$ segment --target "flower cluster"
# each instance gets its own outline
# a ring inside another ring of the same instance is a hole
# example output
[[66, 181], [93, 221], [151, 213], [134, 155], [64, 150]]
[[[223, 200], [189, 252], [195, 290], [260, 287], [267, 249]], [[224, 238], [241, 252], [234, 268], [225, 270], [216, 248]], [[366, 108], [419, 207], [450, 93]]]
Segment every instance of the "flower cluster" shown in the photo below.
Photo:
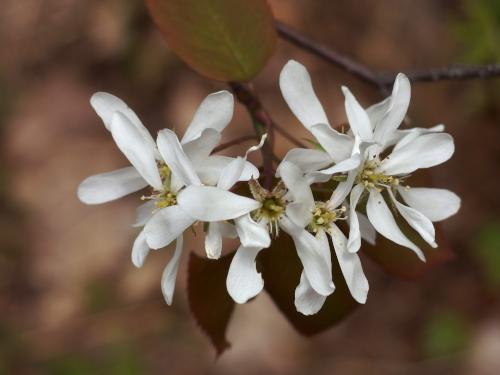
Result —
[[[162, 275], [161, 288], [167, 303], [171, 305], [183, 242], [183, 232], [200, 221], [205, 229], [205, 250], [208, 258], [217, 259], [222, 255], [222, 238], [239, 238], [240, 245], [230, 265], [226, 283], [228, 292], [236, 303], [244, 303], [259, 294], [265, 283], [256, 268], [256, 258], [260, 251], [270, 247], [273, 238], [285, 232], [292, 238], [303, 269], [295, 294], [295, 305], [298, 311], [306, 315], [318, 313], [327, 297], [335, 291], [332, 275], [330, 240], [344, 278], [353, 298], [360, 303], [365, 303], [369, 287], [358, 254], [362, 239], [373, 244], [377, 233], [402, 246], [409, 248], [425, 262], [424, 253], [402, 233], [393, 215], [394, 210], [432, 247], [436, 247], [433, 222], [443, 220], [456, 213], [460, 205], [458, 196], [445, 189], [410, 187], [408, 177], [418, 169], [431, 167], [447, 161], [454, 152], [453, 138], [443, 132], [444, 126], [400, 130], [410, 102], [410, 83], [404, 74], [397, 75], [391, 96], [365, 110], [346, 87], [341, 87], [345, 97], [345, 108], [350, 129], [344, 133], [332, 128], [314, 91], [307, 70], [299, 63], [290, 60], [282, 70], [279, 83], [284, 98], [293, 113], [318, 142], [315, 149], [298, 148], [290, 150], [276, 169], [277, 184], [271, 191], [258, 184], [259, 170], [247, 160], [248, 154], [262, 147], [265, 136], [243, 156], [234, 158], [212, 154], [233, 114], [233, 97], [227, 90], [211, 94], [201, 103], [181, 140], [169, 129], [160, 130], [155, 141], [136, 115], [123, 101], [109, 94], [96, 92], [91, 99], [91, 104], [132, 166], [89, 177], [80, 184], [78, 194], [81, 201], [88, 204], [105, 203], [146, 188], [149, 192], [141, 198], [145, 202], [138, 207], [135, 226], [141, 229], [132, 247], [132, 263], [140, 268], [151, 249], [159, 249], [176, 242], [175, 251]], [[232, 192], [235, 183], [248, 182], [251, 198]], [[329, 200], [318, 200], [314, 193], [319, 184], [329, 192]], [[348, 233], [344, 234], [338, 225], [341, 220], [348, 224]]]

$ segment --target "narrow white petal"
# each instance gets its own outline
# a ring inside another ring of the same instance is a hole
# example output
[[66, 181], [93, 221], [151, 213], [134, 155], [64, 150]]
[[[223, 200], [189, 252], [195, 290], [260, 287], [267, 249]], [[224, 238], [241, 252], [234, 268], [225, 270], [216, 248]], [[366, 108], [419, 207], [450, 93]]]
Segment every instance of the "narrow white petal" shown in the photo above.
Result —
[[443, 132], [445, 130], [445, 126], [441, 123], [430, 128], [416, 127], [408, 129], [401, 130], [399, 129], [392, 133], [391, 137], [386, 141], [385, 146], [388, 147], [396, 144], [410, 133], [415, 133], [418, 135]]
[[323, 123], [328, 124], [328, 120], [323, 108], [314, 91], [309, 74], [303, 65], [291, 59], [283, 68], [280, 74], [279, 83], [283, 97], [293, 113], [306, 128], [310, 128], [313, 124]]
[[261, 275], [257, 270], [255, 261], [258, 254], [262, 249], [260, 248], [240, 246], [233, 258], [230, 265], [226, 281], [227, 291], [236, 303], [243, 304], [260, 293], [264, 286], [264, 282]]
[[361, 245], [361, 234], [359, 221], [356, 209], [359, 200], [364, 190], [363, 184], [357, 184], [352, 190], [350, 194], [350, 202], [348, 222], [349, 222], [349, 237], [347, 245], [347, 250], [351, 253], [356, 253], [360, 249]]
[[250, 214], [247, 214], [235, 219], [236, 229], [241, 242], [242, 246], [247, 247], [255, 247], [266, 248], [270, 246], [271, 240], [267, 227], [265, 222], [256, 222], [251, 218]]
[[351, 253], [347, 251], [347, 239], [337, 226], [333, 223], [331, 231], [332, 240], [338, 261], [343, 275], [350, 292], [354, 299], [359, 303], [364, 304], [366, 301], [369, 288], [368, 280], [364, 274], [359, 257], [356, 253]]
[[432, 221], [441, 221], [455, 214], [459, 210], [461, 203], [461, 199], [454, 193], [446, 189], [426, 188], [408, 188], [400, 187], [398, 191], [408, 205], [419, 211]]
[[233, 159], [223, 170], [222, 169], [218, 182], [216, 186], [224, 190], [228, 190], [232, 188], [234, 184], [240, 180], [245, 164], [245, 158], [239, 157]]
[[328, 202], [328, 206], [330, 209], [334, 209], [341, 205], [349, 194], [351, 190], [354, 183], [356, 177], [358, 173], [357, 170], [353, 170], [348, 173], [346, 181], [343, 181], [339, 183], [333, 192], [329, 201]]
[[195, 222], [195, 219], [188, 215], [177, 205], [161, 209], [153, 215], [153, 216], [146, 224], [144, 228], [148, 245], [153, 249], [158, 249], [168, 245], [178, 237], [190, 226]]
[[79, 185], [77, 193], [78, 197], [83, 203], [90, 204], [98, 204], [108, 202], [117, 199], [146, 187], [148, 184], [141, 176], [134, 167], [126, 167], [124, 168], [88, 177]]
[[389, 103], [388, 110], [375, 127], [374, 132], [374, 139], [382, 145], [386, 144], [393, 134], [403, 121], [406, 115], [410, 101], [411, 95], [411, 86], [407, 77], [403, 74], [399, 73], [396, 78], [393, 88]]
[[299, 284], [295, 290], [295, 298], [294, 303], [297, 311], [305, 315], [312, 315], [317, 313], [322, 307], [327, 297], [317, 293], [312, 287], [304, 271], [301, 274], [301, 276]]
[[395, 205], [399, 212], [412, 228], [416, 230], [420, 235], [431, 247], [436, 248], [437, 246], [435, 239], [435, 230], [433, 225], [431, 221], [425, 216], [421, 213], [415, 209], [404, 205], [396, 200], [392, 191], [388, 190], [390, 196]]
[[191, 185], [182, 190], [177, 197], [178, 204], [183, 210], [196, 219], [209, 222], [233, 219], [246, 214], [260, 207], [260, 203], [253, 199], [241, 196], [225, 190], [216, 187]]
[[201, 181], [197, 175], [191, 162], [184, 152], [175, 133], [169, 129], [164, 129], [158, 132], [157, 142], [159, 151], [168, 167], [171, 169], [172, 173], [182, 180], [185, 185], [200, 185]]
[[329, 168], [322, 170], [318, 172], [322, 174], [332, 175], [338, 173], [347, 172], [356, 169], [360, 166], [361, 160], [360, 154], [354, 154], [349, 158], [342, 161]]
[[381, 168], [387, 175], [393, 175], [410, 173], [421, 168], [428, 168], [442, 163], [448, 160], [452, 155], [454, 151], [454, 146], [453, 139], [449, 134], [443, 133], [432, 133], [419, 136], [411, 142], [402, 147], [398, 147], [399, 143], [404, 142], [406, 137], [413, 137], [413, 134], [409, 134], [396, 145], [392, 153], [385, 159], [381, 162]]
[[303, 266], [308, 279], [315, 291], [320, 294], [326, 296], [330, 294], [334, 291], [335, 287], [332, 280], [331, 272], [328, 265], [322, 256], [321, 245], [320, 241], [313, 235], [297, 225], [285, 216], [281, 218], [279, 223], [282, 229], [292, 237], [299, 257]]
[[348, 121], [351, 129], [354, 135], [360, 137], [364, 141], [368, 141], [372, 140], [373, 136], [371, 123], [369, 118], [366, 112], [361, 106], [346, 86], [341, 87], [345, 97], [345, 108], [347, 116]]
[[[290, 162], [296, 165], [305, 173], [319, 170], [328, 167], [333, 161], [327, 152], [319, 150], [308, 149], [298, 148], [289, 150], [282, 161]], [[277, 177], [279, 177], [279, 171], [277, 171]]]
[[127, 104], [117, 97], [111, 94], [103, 92], [97, 92], [91, 97], [90, 101], [91, 105], [102, 120], [107, 130], [111, 131], [111, 124], [115, 113], [119, 112], [125, 115], [134, 125], [143, 137], [145, 142], [149, 144], [150, 148], [155, 149], [155, 156], [158, 156], [155, 142], [148, 130], [147, 130], [133, 110], [129, 108]]
[[131, 256], [131, 260], [135, 267], [139, 268], [143, 266], [145, 258], [146, 258], [150, 251], [150, 249], [146, 241], [146, 237], [143, 229], [136, 238], [133, 245]]
[[425, 262], [425, 257], [422, 251], [403, 234], [399, 228], [391, 212], [381, 194], [376, 189], [371, 189], [367, 204], [367, 214], [371, 223], [377, 231], [379, 233], [390, 240], [400, 245], [408, 248], [414, 251], [421, 260]]
[[158, 190], [162, 190], [162, 183], [157, 166], [155, 154], [155, 148], [148, 142], [144, 138], [135, 125], [122, 113], [116, 112], [113, 117], [110, 129], [114, 140], [118, 147], [145, 180], [153, 187]]
[[388, 112], [391, 100], [391, 95], [380, 102], [377, 103], [369, 107], [365, 110], [370, 120], [371, 125], [373, 130], [376, 128], [380, 121], [385, 115]]
[[[212, 155], [195, 165], [196, 172], [203, 184], [208, 185], [216, 185], [218, 182], [223, 169], [234, 160], [234, 158], [217, 155]], [[259, 171], [251, 162], [246, 161], [241, 175], [239, 181], [247, 181], [253, 178], [256, 179], [259, 177]]]
[[141, 204], [136, 210], [136, 221], [133, 225], [133, 227], [140, 227], [144, 226], [149, 219], [153, 216], [153, 213], [156, 208], [155, 202], [152, 200], [150, 200], [145, 203]]
[[205, 236], [205, 248], [208, 259], [219, 259], [222, 251], [222, 237], [218, 222], [212, 222], [208, 224], [208, 230]]
[[182, 139], [182, 144], [192, 141], [200, 136], [205, 129], [211, 128], [221, 133], [229, 123], [233, 115], [234, 103], [234, 99], [232, 94], [224, 90], [208, 95], [200, 105], [195, 113], [193, 118]]
[[212, 151], [220, 142], [221, 138], [221, 134], [217, 131], [211, 128], [203, 130], [202, 134], [197, 138], [189, 142], [182, 144], [182, 148], [187, 157], [191, 160], [192, 164], [195, 165], [201, 162], [209, 156]]
[[323, 148], [330, 156], [333, 162], [337, 163], [350, 157], [351, 156], [354, 144], [354, 139], [348, 135], [340, 133], [327, 124], [321, 123], [315, 123], [310, 129], [311, 132]]
[[358, 221], [361, 234], [361, 238], [367, 242], [372, 245], [375, 245], [376, 241], [376, 230], [365, 215], [359, 212], [357, 212]]
[[173, 294], [174, 292], [179, 265], [180, 257], [182, 253], [183, 245], [183, 238], [181, 234], [176, 240], [176, 246], [175, 251], [171, 259], [165, 268], [162, 275], [161, 282], [161, 289], [166, 302], [168, 305], [172, 305]]

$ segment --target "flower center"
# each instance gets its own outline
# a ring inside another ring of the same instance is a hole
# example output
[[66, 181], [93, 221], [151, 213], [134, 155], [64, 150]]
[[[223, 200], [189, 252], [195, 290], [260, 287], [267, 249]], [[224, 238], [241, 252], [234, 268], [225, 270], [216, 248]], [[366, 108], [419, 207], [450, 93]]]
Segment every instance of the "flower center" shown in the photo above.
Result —
[[314, 207], [312, 211], [313, 216], [308, 228], [312, 233], [316, 233], [320, 230], [328, 231], [332, 223], [338, 220], [344, 220], [345, 218], [346, 206], [333, 210], [328, 208], [326, 202], [316, 202]]
[[155, 191], [150, 195], [141, 197], [142, 200], [154, 200], [155, 206], [159, 209], [169, 207], [177, 204], [177, 194], [171, 191], [171, 180], [172, 174], [170, 169], [165, 163], [159, 162], [158, 164], [158, 168], [161, 179], [162, 179], [163, 187], [162, 191]]
[[250, 190], [255, 200], [259, 201], [262, 204], [260, 208], [252, 212], [252, 217], [255, 221], [259, 221], [263, 219], [267, 220], [269, 224], [269, 230], [271, 234], [278, 235], [278, 229], [279, 227], [278, 222], [285, 211], [287, 203], [284, 197], [286, 193], [286, 189], [282, 181], [279, 182], [271, 192], [260, 186], [257, 180], [252, 180], [249, 182]]
[[381, 162], [374, 160], [370, 160], [365, 163], [364, 168], [357, 178], [357, 183], [363, 183], [366, 189], [372, 188], [376, 188], [380, 190], [383, 187], [395, 187], [399, 185], [400, 179], [393, 176], [389, 176], [379, 172], [378, 171]]

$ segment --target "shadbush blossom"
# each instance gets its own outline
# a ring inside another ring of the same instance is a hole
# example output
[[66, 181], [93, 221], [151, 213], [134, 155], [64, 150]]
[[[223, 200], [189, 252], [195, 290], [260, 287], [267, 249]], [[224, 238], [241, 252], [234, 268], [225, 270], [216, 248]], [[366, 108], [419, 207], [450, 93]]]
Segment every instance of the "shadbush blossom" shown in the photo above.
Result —
[[[109, 94], [97, 93], [91, 98], [91, 103], [118, 146], [133, 166], [89, 177], [80, 184], [77, 196], [86, 204], [96, 204], [110, 201], [150, 186], [151, 192], [141, 198], [147, 201], [138, 207], [135, 226], [142, 228], [133, 245], [132, 261], [137, 267], [141, 267], [151, 249], [160, 249], [176, 241], [174, 254], [164, 270], [161, 284], [166, 303], [171, 304], [182, 247], [184, 231], [197, 223], [203, 223], [205, 231], [205, 248], [207, 257], [215, 261], [222, 255], [222, 238], [239, 238], [240, 244], [231, 262], [226, 279], [227, 291], [236, 303], [244, 303], [261, 292], [265, 283], [257, 268], [257, 256], [262, 250], [270, 247], [274, 238], [284, 232], [291, 237], [303, 268], [295, 292], [295, 308], [304, 315], [316, 314], [321, 308], [327, 297], [335, 291], [332, 275], [330, 237], [339, 266], [352, 297], [359, 303], [365, 303], [369, 288], [357, 251], [361, 248], [361, 238], [373, 245], [377, 232], [395, 243], [410, 248], [424, 261], [423, 252], [402, 233], [393, 214], [394, 209], [431, 247], [436, 247], [433, 222], [443, 220], [457, 212], [460, 206], [460, 197], [445, 189], [409, 187], [407, 183], [411, 173], [419, 169], [432, 167], [448, 160], [454, 152], [453, 138], [444, 132], [444, 127], [399, 129], [406, 116], [410, 100], [410, 83], [404, 74], [397, 75], [391, 96], [365, 110], [346, 87], [342, 87], [349, 130], [344, 133], [333, 129], [315, 93], [307, 69], [295, 61], [288, 61], [280, 75], [279, 84], [284, 98], [293, 113], [318, 142], [317, 149], [296, 148], [289, 151], [276, 169], [276, 183], [274, 189], [260, 186], [258, 169], [247, 161], [248, 154], [262, 147], [265, 136], [242, 157], [235, 158], [211, 154], [233, 115], [233, 96], [226, 91], [211, 94], [201, 104], [181, 140], [169, 129], [160, 130], [155, 141], [131, 109], [121, 100]], [[251, 198], [232, 192], [238, 182], [248, 182]], [[349, 232], [345, 235], [337, 225], [342, 220], [348, 224]], [[322, 194], [318, 194], [317, 184], [321, 184]]]

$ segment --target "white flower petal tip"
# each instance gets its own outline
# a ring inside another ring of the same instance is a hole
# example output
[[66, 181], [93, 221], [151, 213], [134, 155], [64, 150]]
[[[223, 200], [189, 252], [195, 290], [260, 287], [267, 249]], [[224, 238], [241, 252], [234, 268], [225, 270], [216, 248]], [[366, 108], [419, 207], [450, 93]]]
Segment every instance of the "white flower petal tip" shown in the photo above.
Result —
[[148, 184], [133, 167], [126, 167], [124, 168], [88, 177], [80, 183], [77, 191], [77, 195], [80, 201], [86, 204], [100, 204], [115, 200], [146, 187]]
[[92, 95], [90, 100], [90, 104], [98, 115], [102, 120], [106, 128], [110, 131], [110, 128], [113, 116], [116, 111], [125, 111], [129, 108], [122, 100], [115, 96], [111, 94], [104, 92], [97, 92]]
[[295, 298], [294, 303], [297, 311], [302, 314], [307, 316], [315, 314], [320, 311], [327, 297], [319, 294], [315, 292], [306, 276], [304, 272], [302, 272], [299, 284], [295, 290]]
[[367, 113], [347, 87], [342, 86], [342, 91], [345, 97], [345, 108], [348, 121], [352, 131], [355, 136], [360, 138], [363, 141], [371, 141], [373, 137], [372, 125], [369, 118]]
[[260, 248], [246, 247], [240, 246], [233, 258], [229, 269], [226, 281], [226, 285], [228, 293], [236, 303], [242, 304], [246, 302], [257, 295], [262, 291], [264, 284], [261, 274], [257, 272], [255, 260], [258, 254], [262, 249]]
[[131, 257], [132, 262], [135, 267], [140, 268], [142, 267], [146, 258], [150, 251], [150, 249], [147, 243], [145, 233], [144, 231], [141, 231], [135, 240], [133, 246]]
[[328, 124], [328, 120], [322, 106], [317, 97], [312, 85], [310, 76], [306, 68], [301, 64], [291, 59], [283, 68], [280, 74], [279, 83], [283, 97], [293, 113], [304, 126], [309, 129], [313, 125], [319, 123], [324, 123]]
[[411, 188], [407, 189], [399, 186], [398, 191], [408, 205], [422, 213], [433, 222], [442, 221], [452, 216], [457, 213], [461, 206], [461, 200], [459, 196], [451, 191], [445, 189], [429, 188]]
[[230, 92], [223, 90], [209, 95], [204, 99], [196, 111], [182, 139], [183, 144], [197, 139], [205, 129], [211, 128], [221, 133], [229, 123], [233, 115], [234, 107], [234, 97]]
[[253, 199], [238, 195], [223, 189], [210, 186], [203, 186], [191, 185], [182, 190], [177, 197], [178, 205], [186, 212], [193, 217], [198, 220], [211, 222], [215, 221], [230, 220], [244, 215], [260, 207], [260, 203]]
[[183, 247], [183, 237], [179, 236], [176, 241], [176, 248], [174, 253], [171, 259], [165, 268], [162, 275], [161, 284], [161, 289], [165, 300], [168, 305], [172, 304], [174, 290], [175, 290], [176, 279]]

